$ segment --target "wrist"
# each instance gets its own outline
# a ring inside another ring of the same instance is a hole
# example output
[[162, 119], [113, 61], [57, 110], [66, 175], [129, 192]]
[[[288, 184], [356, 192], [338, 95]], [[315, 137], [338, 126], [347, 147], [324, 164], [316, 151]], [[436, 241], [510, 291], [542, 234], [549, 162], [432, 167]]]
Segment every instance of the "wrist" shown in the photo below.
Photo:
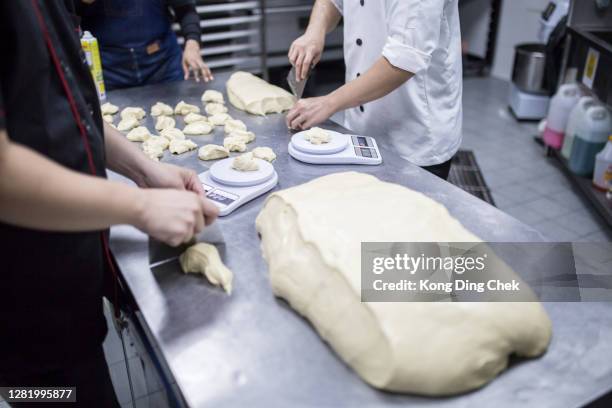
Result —
[[144, 230], [145, 220], [145, 213], [147, 206], [147, 201], [148, 193], [146, 189], [137, 188], [131, 187], [129, 192], [126, 196], [127, 203], [125, 213], [125, 223], [133, 226], [141, 230]]
[[199, 51], [200, 47], [200, 45], [198, 41], [192, 38], [188, 38], [185, 43], [185, 49], [189, 49], [192, 48], [196, 50], [197, 51]]
[[341, 110], [346, 109], [342, 106], [343, 104], [341, 98], [341, 94], [340, 94], [337, 89], [326, 96], [328, 106], [330, 110], [331, 111], [330, 116], [336, 113]]

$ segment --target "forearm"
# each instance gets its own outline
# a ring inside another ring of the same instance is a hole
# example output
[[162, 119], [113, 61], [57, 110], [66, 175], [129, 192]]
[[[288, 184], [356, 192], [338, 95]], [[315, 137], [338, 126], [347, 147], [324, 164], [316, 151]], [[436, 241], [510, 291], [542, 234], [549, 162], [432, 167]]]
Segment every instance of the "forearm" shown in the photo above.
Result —
[[128, 140], [117, 130], [105, 123], [104, 125], [105, 141], [105, 148], [107, 168], [125, 176], [133, 180], [136, 184], [141, 185], [145, 174], [147, 174], [149, 167], [155, 163], [145, 156], [141, 150]]
[[329, 95], [333, 105], [335, 112], [359, 106], [371, 101], [376, 100], [390, 93], [402, 85], [414, 75], [410, 72], [402, 70], [392, 65], [382, 56], [368, 71], [364, 73], [354, 80], [349, 82], [336, 90]]
[[307, 32], [313, 34], [324, 35], [332, 31], [338, 24], [341, 18], [341, 14], [331, 1], [332, 0], [316, 0], [312, 10], [307, 29]]
[[120, 183], [112, 182], [102, 178], [86, 175], [72, 171], [55, 163], [34, 151], [20, 145], [10, 142], [5, 132], [0, 132], [0, 175], [0, 220], [5, 223], [28, 228], [58, 231], [84, 231], [104, 229], [115, 224], [136, 224], [142, 210], [144, 199], [139, 189]]

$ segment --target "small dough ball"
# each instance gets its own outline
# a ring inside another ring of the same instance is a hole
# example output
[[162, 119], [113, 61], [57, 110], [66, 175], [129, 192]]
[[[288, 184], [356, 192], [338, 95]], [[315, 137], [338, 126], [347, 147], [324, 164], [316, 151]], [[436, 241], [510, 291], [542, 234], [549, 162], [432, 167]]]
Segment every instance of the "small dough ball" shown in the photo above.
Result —
[[197, 122], [206, 122], [207, 120], [206, 116], [196, 113], [188, 113], [184, 118], [184, 123], [189, 124]]
[[230, 119], [225, 122], [224, 130], [227, 134], [231, 133], [235, 130], [241, 130], [245, 131], [247, 130], [247, 126], [245, 125], [243, 121], [235, 119]]
[[117, 113], [119, 109], [118, 106], [114, 105], [109, 102], [107, 102], [101, 105], [101, 109], [102, 115], [113, 115]]
[[223, 263], [215, 246], [207, 243], [198, 243], [188, 248], [180, 257], [179, 260], [184, 273], [202, 273], [210, 283], [215, 286], [221, 286], [227, 294], [231, 294], [232, 289], [233, 275], [232, 271], [227, 268]]
[[144, 118], [146, 114], [146, 113], [143, 108], [137, 107], [127, 107], [122, 110], [120, 115], [122, 119], [125, 119], [129, 117], [133, 117], [138, 120], [140, 120]]
[[228, 110], [226, 106], [222, 104], [213, 102], [206, 104], [205, 110], [207, 114], [212, 115], [222, 113], [226, 113]]
[[127, 135], [127, 139], [134, 142], [143, 142], [150, 138], [152, 136], [148, 129], [146, 127], [142, 126], [138, 126], [130, 131]]
[[176, 128], [168, 128], [161, 131], [160, 135], [167, 139], [169, 141], [176, 139], [182, 140], [185, 139], [185, 136], [181, 130]]
[[170, 128], [174, 128], [176, 123], [174, 119], [170, 117], [166, 116], [159, 116], [156, 122], [155, 128], [159, 131]]
[[123, 131], [128, 131], [138, 126], [139, 125], [139, 121], [135, 117], [131, 116], [128, 117], [123, 119], [118, 123], [117, 128], [120, 131], [125, 132]]
[[252, 151], [238, 156], [233, 160], [232, 164], [232, 168], [236, 170], [245, 172], [248, 171], [256, 171], [259, 169], [259, 165], [254, 157]]
[[170, 116], [174, 114], [173, 108], [171, 106], [161, 102], [157, 102], [156, 104], [151, 107], [151, 116], [157, 117], [160, 116]]
[[165, 137], [157, 136], [152, 136], [144, 141], [141, 146], [144, 153], [153, 160], [157, 160], [164, 155], [163, 154], [164, 150], [168, 148], [169, 142]]
[[234, 137], [230, 136], [225, 138], [223, 144], [226, 149], [231, 152], [245, 152], [247, 148], [245, 143], [242, 138], [238, 137]]
[[330, 132], [324, 129], [318, 127], [314, 127], [304, 132], [304, 138], [312, 144], [317, 145], [328, 143], [331, 139], [331, 135]]
[[257, 158], [265, 160], [269, 162], [271, 162], [275, 160], [277, 156], [276, 155], [270, 147], [256, 147], [256, 148], [252, 150], [252, 153], [255, 158]]
[[248, 144], [249, 143], [255, 140], [255, 135], [253, 132], [242, 130], [237, 130], [239, 129], [232, 131], [233, 132], [226, 136], [229, 137], [237, 137], [244, 141], [243, 142]]
[[182, 154], [189, 151], [193, 150], [197, 148], [197, 144], [192, 141], [188, 139], [174, 139], [170, 141], [169, 148], [170, 152], [174, 154]]
[[226, 113], [217, 113], [219, 114], [214, 114], [208, 118], [209, 123], [210, 123], [215, 126], [220, 126], [224, 125], [227, 121], [232, 119], [230, 115]]
[[206, 161], [207, 160], [214, 160], [229, 157], [229, 151], [225, 147], [213, 144], [207, 144], [199, 149], [198, 154], [199, 159]]
[[183, 133], [189, 135], [205, 135], [211, 133], [213, 129], [212, 125], [206, 122], [199, 121], [189, 124], [183, 129]]
[[110, 114], [104, 114], [103, 116], [103, 120], [107, 123], [113, 124], [113, 116]]
[[203, 94], [201, 98], [202, 102], [213, 102], [221, 104], [224, 104], [224, 97], [222, 93], [218, 91], [214, 90], [206, 90]]
[[190, 113], [199, 113], [201, 109], [197, 106], [185, 103], [184, 101], [180, 101], [176, 106], [174, 110], [174, 113], [180, 115], [186, 115]]

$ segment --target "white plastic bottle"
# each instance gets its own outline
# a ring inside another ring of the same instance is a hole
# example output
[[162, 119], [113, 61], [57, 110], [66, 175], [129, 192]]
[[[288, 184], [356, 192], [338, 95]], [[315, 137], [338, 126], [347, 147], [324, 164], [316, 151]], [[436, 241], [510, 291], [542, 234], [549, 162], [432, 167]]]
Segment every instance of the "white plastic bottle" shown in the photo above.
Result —
[[576, 134], [579, 130], [578, 125], [584, 122], [582, 118], [585, 115], [587, 110], [596, 103], [594, 98], [590, 96], [581, 97], [575, 107], [571, 110], [567, 124], [561, 152], [562, 156], [569, 161], [574, 139]]
[[547, 117], [547, 123], [543, 134], [543, 138], [546, 145], [559, 150], [562, 146], [564, 135], [570, 113], [579, 101], [581, 94], [579, 86], [575, 83], [561, 85], [551, 100]]
[[603, 150], [596, 155], [595, 168], [593, 178], [593, 183], [596, 188], [606, 191], [612, 186], [612, 135], [610, 135], [606, 144]]

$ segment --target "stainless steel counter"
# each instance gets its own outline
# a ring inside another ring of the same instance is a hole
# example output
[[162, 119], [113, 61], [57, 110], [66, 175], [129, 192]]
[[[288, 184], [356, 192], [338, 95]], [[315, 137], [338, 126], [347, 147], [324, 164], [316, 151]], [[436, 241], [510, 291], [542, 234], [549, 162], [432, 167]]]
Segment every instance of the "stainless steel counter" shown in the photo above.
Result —
[[[130, 226], [114, 227], [111, 232], [111, 245], [127, 284], [139, 307], [143, 322], [150, 333], [150, 340], [169, 367], [185, 400], [191, 407], [282, 406], [409, 406], [464, 407], [480, 406], [513, 407], [576, 407], [612, 388], [612, 303], [546, 303], [545, 307], [553, 320], [554, 336], [550, 349], [543, 358], [514, 364], [498, 378], [481, 390], [453, 398], [423, 398], [380, 392], [368, 386], [324, 344], [309, 324], [273, 295], [268, 282], [266, 265], [261, 256], [254, 221], [265, 198], [260, 197], [219, 221], [226, 243], [225, 263], [235, 274], [233, 294], [229, 296], [207, 284], [202, 277], [182, 274], [176, 261], [151, 271], [148, 263], [148, 237]], [[289, 133], [284, 124], [284, 116], [254, 117], [230, 108], [230, 115], [246, 122], [258, 139], [248, 147], [271, 146], [279, 156], [274, 164], [279, 176], [278, 190], [296, 185], [328, 173], [350, 170], [361, 171], [420, 191], [443, 204], [471, 231], [488, 241], [540, 241], [544, 238], [536, 231], [486, 203], [402, 160], [391, 150], [384, 135], [375, 135], [385, 162], [380, 166], [318, 166], [303, 164], [291, 158], [287, 152]], [[206, 85], [184, 82], [109, 93], [109, 101], [122, 106], [143, 106], [146, 110], [158, 100], [174, 105], [180, 100], [198, 104]], [[197, 159], [197, 150], [177, 157], [164, 156], [163, 161], [179, 164], [200, 172], [208, 166]], [[214, 135], [192, 137], [199, 145], [222, 141], [223, 129], [217, 128]], [[225, 76], [219, 75], [209, 88], [224, 90]], [[148, 116], [146, 125], [153, 130], [153, 121]], [[328, 127], [341, 129], [329, 122]]]

